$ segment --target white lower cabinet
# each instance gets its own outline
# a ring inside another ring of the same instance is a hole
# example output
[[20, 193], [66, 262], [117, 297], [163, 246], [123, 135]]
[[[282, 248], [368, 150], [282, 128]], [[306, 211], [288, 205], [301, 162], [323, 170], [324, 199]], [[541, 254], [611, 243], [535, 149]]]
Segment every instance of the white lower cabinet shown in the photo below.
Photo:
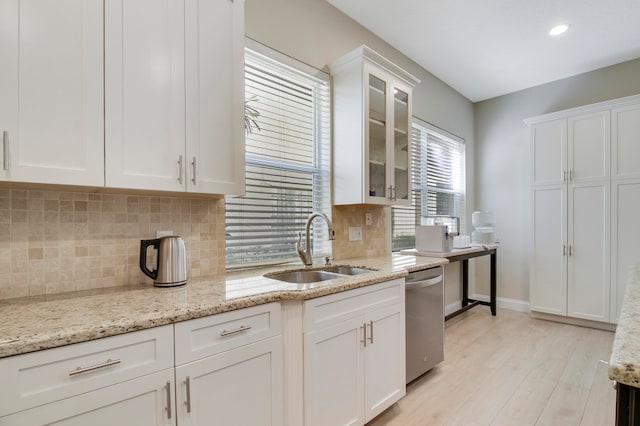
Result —
[[181, 366], [176, 367], [178, 418], [178, 425], [257, 425], [281, 425], [283, 421], [282, 380], [282, 337], [274, 337]]
[[141, 426], [176, 425], [175, 401], [173, 392], [174, 384], [174, 369], [172, 368], [121, 383], [113, 385], [77, 396], [23, 411], [4, 417], [0, 417], [0, 425], [12, 425], [19, 426], [52, 424], [70, 426], [98, 426], [131, 425]]
[[362, 425], [372, 419], [405, 395], [405, 328], [404, 279], [384, 283], [310, 300], [305, 303], [304, 364], [304, 389], [305, 425]]
[[275, 426], [283, 424], [283, 363], [282, 332], [280, 304], [271, 303], [175, 324], [178, 425], [271, 425]]

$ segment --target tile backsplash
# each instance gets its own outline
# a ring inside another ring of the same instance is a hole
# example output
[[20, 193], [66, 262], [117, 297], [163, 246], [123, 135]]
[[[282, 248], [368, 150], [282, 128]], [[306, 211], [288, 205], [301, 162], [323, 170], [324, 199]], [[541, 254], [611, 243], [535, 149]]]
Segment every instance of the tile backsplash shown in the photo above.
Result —
[[[387, 231], [388, 216], [390, 213], [390, 208], [386, 207], [367, 205], [348, 205], [346, 206], [334, 206], [332, 209], [332, 220], [336, 234], [336, 237], [332, 245], [332, 255], [334, 259], [346, 259], [355, 257], [380, 256], [390, 253]], [[362, 227], [362, 240], [358, 241], [349, 241], [349, 227]], [[371, 225], [365, 225], [365, 213], [371, 213], [372, 219]]]
[[102, 194], [24, 189], [0, 189], [0, 299], [145, 283], [152, 285], [151, 280], [142, 274], [138, 266], [140, 239], [155, 238], [156, 230], [170, 230], [184, 238], [187, 249], [187, 273], [190, 278], [205, 276], [222, 276], [225, 271], [224, 240], [224, 199], [200, 199], [151, 196]]

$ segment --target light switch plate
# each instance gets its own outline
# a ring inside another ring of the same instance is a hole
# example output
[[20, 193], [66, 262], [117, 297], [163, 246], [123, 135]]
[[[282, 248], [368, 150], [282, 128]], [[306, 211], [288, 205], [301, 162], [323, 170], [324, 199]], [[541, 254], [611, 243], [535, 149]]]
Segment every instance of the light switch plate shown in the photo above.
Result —
[[358, 241], [362, 240], [362, 228], [360, 227], [349, 227], [349, 241]]

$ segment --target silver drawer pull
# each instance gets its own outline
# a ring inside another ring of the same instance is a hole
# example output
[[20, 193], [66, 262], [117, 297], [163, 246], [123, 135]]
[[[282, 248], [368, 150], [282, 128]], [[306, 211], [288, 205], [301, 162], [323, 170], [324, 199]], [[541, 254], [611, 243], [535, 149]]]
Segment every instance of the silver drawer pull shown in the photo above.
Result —
[[220, 334], [221, 336], [225, 336], [234, 334], [249, 330], [253, 327], [249, 326], [245, 326], [241, 325], [239, 328], [232, 330], [223, 330]]
[[93, 371], [111, 366], [116, 365], [121, 363], [121, 360], [118, 359], [114, 360], [108, 359], [106, 362], [92, 366], [86, 367], [77, 367], [76, 370], [69, 372], [69, 376], [73, 376]]

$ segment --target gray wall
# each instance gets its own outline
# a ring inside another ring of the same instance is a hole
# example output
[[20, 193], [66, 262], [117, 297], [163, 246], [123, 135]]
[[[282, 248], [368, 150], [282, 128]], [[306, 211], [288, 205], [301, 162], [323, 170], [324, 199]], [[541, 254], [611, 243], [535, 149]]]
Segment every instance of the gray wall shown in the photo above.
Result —
[[[497, 228], [500, 245], [498, 260], [498, 297], [528, 301], [530, 205], [529, 190], [530, 157], [528, 129], [522, 120], [529, 117], [640, 93], [640, 59], [631, 61], [484, 101], [475, 104], [475, 208], [496, 211]], [[488, 295], [488, 287], [486, 265], [480, 265], [476, 270], [476, 292]]]

